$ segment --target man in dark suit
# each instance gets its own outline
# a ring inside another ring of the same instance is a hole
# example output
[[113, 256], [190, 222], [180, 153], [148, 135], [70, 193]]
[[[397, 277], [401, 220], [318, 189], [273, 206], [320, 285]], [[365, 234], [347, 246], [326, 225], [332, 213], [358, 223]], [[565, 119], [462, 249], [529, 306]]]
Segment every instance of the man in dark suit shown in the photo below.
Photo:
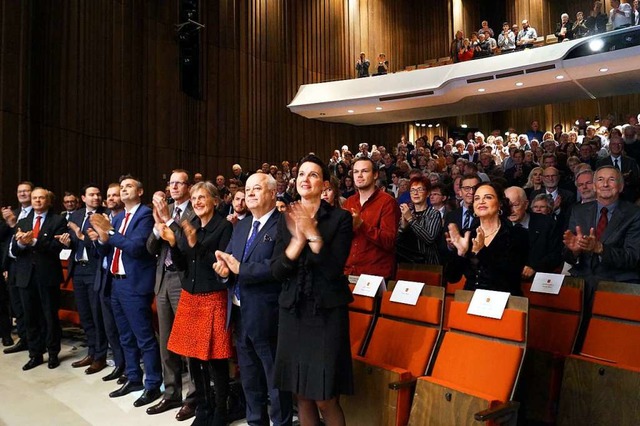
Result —
[[[127, 382], [120, 388], [110, 393], [109, 397], [119, 397], [134, 391], [145, 389], [141, 396], [133, 404], [137, 407], [151, 403], [162, 395], [160, 389], [162, 379], [159, 350], [152, 324], [152, 307], [156, 260], [146, 249], [146, 241], [152, 231], [154, 222], [151, 209], [141, 204], [143, 189], [141, 182], [129, 176], [123, 176], [120, 182], [120, 197], [125, 206], [125, 211], [114, 218], [113, 225], [104, 215], [92, 215], [90, 220], [93, 227], [99, 235], [98, 251], [107, 256], [107, 262], [112, 278], [112, 306], [125, 356]], [[143, 387], [143, 373], [140, 367], [140, 356], [143, 360], [145, 367], [145, 379]]]
[[43, 354], [48, 351], [48, 367], [52, 369], [59, 366], [58, 356], [61, 346], [61, 329], [58, 316], [60, 301], [60, 285], [63, 280], [62, 268], [59, 256], [60, 251], [69, 243], [70, 239], [67, 229], [67, 222], [62, 216], [54, 214], [49, 210], [53, 196], [47, 189], [35, 188], [31, 193], [31, 204], [34, 212], [16, 224], [16, 233], [10, 245], [11, 253], [16, 257], [16, 282], [25, 312], [25, 321], [30, 360], [23, 366], [23, 370], [29, 370], [43, 363]]
[[81, 324], [87, 337], [88, 354], [83, 358], [71, 364], [73, 368], [88, 367], [85, 371], [86, 374], [94, 374], [105, 368], [108, 344], [101, 312], [99, 297], [94, 288], [99, 259], [95, 252], [95, 247], [87, 233], [90, 226], [90, 217], [94, 214], [102, 214], [107, 211], [102, 205], [102, 193], [96, 184], [87, 184], [81, 191], [81, 197], [85, 207], [75, 211], [71, 216], [69, 223], [72, 252], [69, 259], [69, 269], [73, 279], [74, 294]]
[[591, 202], [574, 206], [572, 210], [568, 229], [564, 234], [564, 243], [563, 258], [573, 266], [570, 271], [572, 276], [582, 277], [585, 281], [585, 320], [578, 339], [580, 344], [590, 316], [594, 293], [600, 280], [640, 283], [640, 276], [637, 263], [640, 259], [640, 207], [619, 198], [625, 184], [620, 171], [612, 166], [603, 166], [597, 170], [594, 176], [594, 183], [596, 191], [596, 200]]
[[[105, 334], [112, 352], [115, 368], [106, 376], [102, 377], [102, 381], [118, 380], [118, 384], [123, 384], [126, 378], [123, 374], [125, 369], [125, 360], [120, 338], [112, 308], [111, 297], [111, 290], [113, 281], [109, 269], [106, 256], [98, 251], [96, 246], [99, 236], [93, 228], [89, 227], [87, 230], [87, 235], [92, 242], [93, 246], [91, 252], [97, 258], [96, 271], [94, 285], [94, 292], [98, 296], [100, 308]], [[108, 217], [110, 222], [118, 215], [124, 211], [124, 206], [121, 201], [120, 196], [120, 183], [113, 183], [108, 186], [106, 196], [106, 204], [109, 211]]]
[[168, 243], [161, 238], [159, 226], [169, 226], [178, 239], [182, 234], [181, 222], [185, 220], [189, 222], [196, 216], [190, 203], [189, 182], [189, 176], [187, 170], [177, 169], [173, 170], [168, 183], [171, 197], [174, 202], [168, 205], [164, 199], [154, 198], [154, 217], [156, 224], [146, 243], [147, 251], [157, 258], [154, 289], [159, 323], [159, 341], [165, 390], [162, 400], [145, 411], [149, 414], [158, 414], [177, 407], [183, 407], [176, 416], [178, 420], [185, 420], [195, 415], [196, 399], [195, 388], [193, 381], [189, 380], [189, 389], [183, 406], [182, 395], [182, 361], [181, 357], [167, 349], [167, 344], [172, 328], [182, 288], [185, 272], [177, 269], [172, 260]]
[[529, 197], [529, 201], [532, 202], [535, 197], [540, 194], [546, 194], [553, 199], [554, 214], [562, 230], [565, 231], [568, 221], [571, 208], [576, 203], [576, 198], [575, 194], [565, 189], [559, 187], [560, 177], [560, 173], [558, 169], [554, 167], [548, 167], [543, 170], [543, 181], [544, 189], [536, 190], [532, 191]]
[[[3, 269], [6, 274], [6, 286], [10, 302], [11, 310], [16, 319], [17, 330], [19, 338], [18, 342], [13, 346], [6, 348], [3, 352], [7, 354], [16, 353], [27, 349], [27, 336], [26, 327], [24, 321], [24, 311], [19, 291], [15, 284], [15, 257], [9, 251], [9, 244], [14, 233], [17, 222], [25, 218], [32, 212], [31, 199], [31, 193], [34, 187], [32, 183], [27, 181], [22, 181], [17, 188], [17, 198], [20, 206], [14, 210], [10, 207], [2, 207], [2, 215], [5, 222], [9, 229], [2, 242], [2, 255]], [[8, 338], [3, 340], [3, 344], [6, 343], [12, 344]]]
[[624, 142], [622, 138], [619, 134], [615, 133], [611, 135], [609, 146], [610, 156], [601, 159], [597, 164], [598, 168], [606, 165], [615, 167], [621, 171], [624, 181], [624, 188], [620, 196], [623, 199], [630, 202], [635, 202], [639, 195], [640, 177], [640, 168], [635, 159], [623, 154]]
[[275, 208], [276, 198], [276, 183], [271, 175], [258, 173], [249, 177], [246, 184], [246, 203], [252, 215], [238, 222], [225, 253], [220, 251], [215, 252], [217, 261], [213, 268], [223, 279], [227, 279], [231, 290], [229, 292], [227, 327], [233, 321], [241, 380], [246, 399], [246, 417], [248, 425], [260, 425], [269, 424], [269, 417], [267, 413], [267, 402], [270, 401], [270, 417], [274, 425], [292, 425], [292, 395], [288, 392], [282, 392], [274, 387], [274, 365], [278, 324], [278, 297], [282, 284], [272, 277], [270, 262], [276, 239], [278, 221], [280, 214]]
[[511, 210], [508, 218], [514, 226], [520, 226], [528, 230], [529, 242], [529, 258], [522, 272], [522, 279], [531, 280], [536, 272], [556, 272], [562, 264], [562, 237], [556, 222], [551, 216], [527, 212], [529, 204], [524, 190], [519, 187], [510, 187], [505, 190], [505, 195], [509, 202]]
[[78, 207], [78, 200], [77, 196], [73, 193], [66, 190], [63, 197], [63, 204], [66, 210], [60, 214], [69, 222], [72, 215], [77, 211]]

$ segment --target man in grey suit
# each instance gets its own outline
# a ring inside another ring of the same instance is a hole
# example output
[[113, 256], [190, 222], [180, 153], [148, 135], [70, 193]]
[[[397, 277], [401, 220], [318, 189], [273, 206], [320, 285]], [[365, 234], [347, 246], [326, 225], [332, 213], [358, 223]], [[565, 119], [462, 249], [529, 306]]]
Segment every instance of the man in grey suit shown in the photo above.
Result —
[[601, 280], [640, 283], [640, 275], [638, 271], [638, 262], [640, 258], [640, 207], [619, 198], [625, 184], [620, 170], [612, 166], [599, 167], [594, 176], [594, 184], [596, 192], [596, 200], [585, 204], [575, 205], [571, 212], [568, 229], [564, 234], [565, 247], [563, 254], [566, 261], [572, 265], [571, 275], [585, 279], [585, 313], [578, 344], [580, 345], [590, 317], [592, 301], [597, 284]]
[[615, 167], [621, 171], [624, 181], [624, 189], [620, 196], [623, 199], [634, 203], [640, 193], [640, 168], [635, 159], [623, 154], [624, 142], [622, 138], [619, 134], [615, 133], [610, 136], [609, 149], [610, 155], [600, 160], [597, 164], [598, 167], [607, 165]]
[[146, 244], [147, 250], [157, 258], [155, 290], [159, 324], [160, 350], [165, 388], [163, 397], [160, 402], [150, 407], [146, 411], [149, 415], [158, 414], [177, 407], [182, 407], [176, 416], [177, 420], [185, 420], [195, 415], [195, 386], [190, 382], [189, 390], [183, 405], [182, 396], [182, 361], [180, 356], [171, 352], [167, 348], [167, 344], [171, 331], [182, 287], [182, 281], [184, 277], [184, 271], [178, 271], [172, 261], [168, 243], [160, 238], [159, 228], [166, 225], [170, 227], [176, 235], [180, 235], [182, 231], [180, 223], [185, 220], [190, 221], [195, 216], [190, 201], [189, 184], [189, 173], [181, 168], [172, 171], [168, 185], [173, 203], [167, 205], [164, 199], [154, 197], [154, 217], [156, 225]]

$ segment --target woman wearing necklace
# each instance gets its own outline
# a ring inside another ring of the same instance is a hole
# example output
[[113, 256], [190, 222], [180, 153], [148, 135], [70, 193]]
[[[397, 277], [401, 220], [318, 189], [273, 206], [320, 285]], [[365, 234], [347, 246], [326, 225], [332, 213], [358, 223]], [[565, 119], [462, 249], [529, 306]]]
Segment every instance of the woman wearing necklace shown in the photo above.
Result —
[[500, 216], [509, 214], [508, 207], [503, 189], [494, 183], [481, 183], [475, 190], [473, 206], [474, 214], [479, 218], [479, 226], [474, 230], [468, 231], [462, 236], [455, 224], [450, 224], [447, 239], [457, 250], [457, 254], [452, 260], [457, 266], [449, 269], [458, 277], [452, 276], [446, 278], [455, 283], [463, 274], [466, 278], [465, 290], [485, 289], [508, 292], [514, 295], [520, 295], [521, 272], [525, 265], [528, 257], [528, 236], [524, 228], [512, 226], [510, 222]]

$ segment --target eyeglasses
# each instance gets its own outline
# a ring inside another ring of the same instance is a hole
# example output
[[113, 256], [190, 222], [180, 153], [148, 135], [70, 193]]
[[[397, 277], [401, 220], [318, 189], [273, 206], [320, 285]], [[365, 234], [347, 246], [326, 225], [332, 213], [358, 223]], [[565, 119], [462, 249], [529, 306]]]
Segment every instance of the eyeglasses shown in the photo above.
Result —
[[170, 181], [166, 183], [170, 186], [178, 186], [185, 185], [189, 184], [187, 182], [177, 181]]
[[418, 187], [420, 188], [414, 188], [410, 189], [410, 193], [414, 194], [418, 194], [426, 192], [426, 189], [422, 187]]
[[474, 188], [473, 186], [464, 186], [460, 187], [461, 190], [465, 192], [471, 192], [475, 189]]

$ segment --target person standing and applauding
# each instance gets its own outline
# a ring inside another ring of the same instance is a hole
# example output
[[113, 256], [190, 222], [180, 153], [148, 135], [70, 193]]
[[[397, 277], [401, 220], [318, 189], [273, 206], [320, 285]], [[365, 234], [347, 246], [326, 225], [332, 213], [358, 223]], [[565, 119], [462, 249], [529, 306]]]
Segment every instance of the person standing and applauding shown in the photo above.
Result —
[[[339, 394], [350, 394], [354, 391], [349, 338], [349, 319], [347, 307], [352, 298], [343, 270], [348, 256], [352, 237], [352, 218], [348, 212], [331, 206], [321, 199], [323, 189], [330, 179], [328, 169], [320, 159], [312, 154], [301, 159], [296, 181], [297, 192], [302, 197], [300, 202], [292, 204], [289, 211], [280, 222], [271, 267], [274, 277], [282, 282], [282, 290], [279, 298], [280, 316], [275, 371], [275, 384], [282, 391], [294, 392], [297, 396], [299, 417], [302, 425], [320, 425], [319, 409], [326, 426], [340, 426], [345, 424], [344, 414], [338, 400]], [[363, 159], [359, 164], [370, 164]]]

